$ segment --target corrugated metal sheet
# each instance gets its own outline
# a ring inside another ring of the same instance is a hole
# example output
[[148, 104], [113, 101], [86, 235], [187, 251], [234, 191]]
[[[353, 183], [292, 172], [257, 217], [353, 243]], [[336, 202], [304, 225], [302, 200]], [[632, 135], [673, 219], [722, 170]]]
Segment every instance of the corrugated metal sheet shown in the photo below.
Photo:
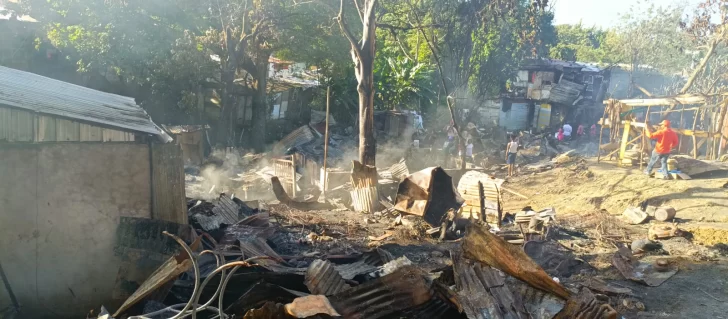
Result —
[[309, 290], [313, 294], [331, 296], [350, 288], [351, 287], [347, 284], [331, 262], [322, 260], [315, 260], [310, 264], [305, 277], [305, 283]]
[[313, 131], [307, 124], [297, 129], [290, 133], [274, 145], [274, 152], [280, 153], [285, 152], [291, 148], [311, 141], [315, 138]]
[[214, 214], [222, 217], [228, 225], [236, 224], [240, 219], [240, 206], [231, 199], [231, 198], [222, 193], [218, 200], [214, 201], [215, 207], [211, 210]]
[[179, 145], [171, 143], [163, 144], [158, 144], [154, 143], [150, 151], [152, 152], [152, 165], [153, 209], [152, 215], [154, 219], [164, 220], [181, 224], [188, 224], [188, 219], [187, 208], [185, 198], [185, 185], [182, 158], [182, 153]]
[[369, 281], [360, 285], [344, 291], [329, 299], [334, 308], [345, 318], [362, 318], [373, 319], [385, 317], [426, 304], [434, 298], [434, 292], [424, 273], [418, 268], [414, 266], [404, 266], [393, 273], [375, 280]]
[[483, 183], [484, 194], [486, 201], [486, 214], [493, 214], [497, 215], [500, 199], [501, 199], [499, 189], [504, 181], [501, 179], [493, 179], [487, 174], [475, 171], [470, 171], [463, 175], [458, 184], [457, 190], [465, 201], [462, 209], [464, 213], [474, 213], [474, 218], [478, 219], [480, 210], [480, 199], [478, 186], [478, 182]]
[[576, 100], [584, 89], [585, 85], [580, 84], [576, 83], [563, 79], [552, 88], [550, 93], [549, 100], [550, 102], [563, 104], [568, 105], [572, 105]]
[[458, 290], [457, 295], [461, 305], [468, 318], [475, 319], [506, 318], [529, 318], [529, 317], [519, 299], [515, 299], [508, 287], [499, 273], [490, 267], [477, 262], [470, 261], [457, 254], [453, 254], [453, 266], [456, 284]]
[[404, 213], [423, 217], [426, 222], [434, 227], [439, 227], [450, 209], [457, 211], [461, 206], [465, 202], [453, 185], [452, 178], [440, 167], [430, 167], [414, 173], [405, 178], [399, 185], [397, 193], [395, 208], [399, 211]]
[[378, 270], [378, 268], [388, 262], [392, 261], [394, 258], [388, 251], [381, 249], [376, 249], [376, 250], [369, 252], [363, 254], [361, 259], [353, 263], [338, 265], [334, 266], [344, 279], [350, 280], [357, 276], [374, 272]]
[[379, 198], [378, 187], [374, 186], [375, 187], [371, 187], [356, 189], [350, 191], [352, 202], [353, 207], [356, 212], [367, 212], [372, 213], [378, 211], [379, 201], [378, 203]]
[[152, 122], [148, 114], [136, 104], [133, 98], [106, 93], [26, 72], [0, 66], [0, 105], [23, 109], [33, 112], [94, 123], [121, 129], [151, 134], [159, 137], [166, 142], [172, 139]]
[[34, 137], [33, 131], [34, 123], [33, 124], [34, 119], [32, 113], [22, 110], [0, 107], [0, 141], [15, 142], [28, 142], [33, 141]]

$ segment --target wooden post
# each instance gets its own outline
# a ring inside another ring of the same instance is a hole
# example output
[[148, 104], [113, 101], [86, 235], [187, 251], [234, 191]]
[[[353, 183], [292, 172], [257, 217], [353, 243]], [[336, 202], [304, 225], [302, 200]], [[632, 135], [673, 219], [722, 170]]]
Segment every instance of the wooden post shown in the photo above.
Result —
[[291, 197], [294, 198], [296, 197], [296, 155], [294, 152], [291, 156], [292, 166], [292, 190]]
[[644, 154], [647, 149], [647, 146], [649, 142], [647, 139], [646, 133], [648, 130], [647, 126], [649, 121], [651, 106], [648, 106], [647, 111], [645, 117], [645, 126], [643, 130], [642, 131], [642, 142], [640, 156], [640, 170], [643, 170]]
[[599, 138], [598, 145], [598, 150], [597, 163], [600, 163], [601, 153], [602, 138], [604, 126], [606, 119], [605, 120], [607, 108], [614, 102], [610, 101], [609, 100], [607, 107], [605, 107], [601, 121]]
[[485, 224], [487, 223], [486, 216], [486, 211], [484, 206], [485, 204], [485, 200], [484, 189], [483, 185], [481, 181], [478, 182], [479, 197], [480, 211], [481, 217], [480, 217], [483, 223]]
[[326, 193], [328, 184], [327, 163], [328, 154], [329, 136], [329, 125], [330, 103], [330, 86], [327, 87], [326, 105], [325, 128], [324, 154], [323, 163], [323, 172], [324, 176], [323, 189], [323, 195], [326, 199]]
[[696, 110], [695, 112], [693, 125], [692, 126], [692, 132], [693, 152], [693, 158], [697, 160], [697, 138], [695, 134], [695, 132], [697, 120], [699, 116], [699, 110]]

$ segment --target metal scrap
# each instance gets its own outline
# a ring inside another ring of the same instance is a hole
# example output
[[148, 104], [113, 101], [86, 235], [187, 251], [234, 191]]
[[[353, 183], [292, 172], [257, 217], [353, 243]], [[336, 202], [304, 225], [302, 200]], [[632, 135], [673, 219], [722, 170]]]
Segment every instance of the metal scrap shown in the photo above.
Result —
[[335, 207], [331, 204], [318, 202], [318, 197], [310, 199], [309, 201], [300, 201], [292, 199], [286, 192], [278, 177], [274, 176], [275, 177], [271, 177], [271, 182], [272, 188], [277, 200], [283, 204], [296, 209], [305, 211], [310, 210], [320, 210], [331, 209]]
[[285, 305], [285, 312], [296, 318], [309, 318], [318, 315], [325, 315], [333, 317], [339, 317], [341, 316], [332, 305], [328, 298], [322, 295], [312, 295], [308, 296], [297, 298], [290, 303]]
[[433, 289], [424, 272], [415, 266], [405, 266], [386, 276], [359, 285], [329, 298], [334, 309], [345, 318], [362, 318], [373, 319], [385, 317], [412, 308], [423, 305], [433, 299], [434, 295]]
[[323, 260], [317, 259], [310, 264], [305, 277], [305, 283], [311, 293], [319, 295], [325, 295], [327, 296], [334, 295], [347, 289], [350, 287], [342, 277], [331, 262]]
[[291, 290], [262, 281], [258, 281], [243, 294], [232, 304], [226, 309], [226, 313], [233, 314], [237, 316], [241, 316], [258, 307], [265, 307], [266, 304], [271, 303], [280, 303], [284, 304], [292, 301], [296, 298], [306, 296], [306, 293]]
[[591, 292], [585, 288], [578, 294], [569, 299], [565, 307], [554, 319], [616, 319], [619, 315], [610, 305], [599, 303]]
[[571, 295], [565, 288], [555, 281], [539, 266], [524, 253], [520, 248], [509, 244], [499, 237], [490, 233], [489, 231], [480, 226], [471, 224], [467, 229], [467, 233], [462, 244], [464, 257], [484, 263], [501, 270], [512, 276], [517, 278], [537, 288], [553, 294], [563, 299], [568, 299]]
[[526, 318], [527, 314], [523, 306], [520, 301], [514, 298], [508, 287], [504, 285], [504, 281], [496, 271], [489, 266], [485, 266], [477, 262], [473, 262], [469, 261], [457, 254], [452, 254], [455, 277], [459, 300], [469, 318], [474, 319], [501, 318]]
[[440, 226], [447, 214], [448, 210], [458, 210], [465, 201], [460, 195], [453, 185], [452, 179], [441, 167], [431, 167], [412, 174], [407, 177], [400, 183], [397, 194], [395, 208], [401, 212], [422, 217], [429, 224], [434, 227]]
[[634, 257], [631, 250], [621, 245], [618, 250], [612, 258], [612, 263], [626, 279], [641, 283], [653, 287], [659, 286], [678, 272], [678, 267], [675, 265], [669, 265], [658, 270], [653, 264], [639, 261]]

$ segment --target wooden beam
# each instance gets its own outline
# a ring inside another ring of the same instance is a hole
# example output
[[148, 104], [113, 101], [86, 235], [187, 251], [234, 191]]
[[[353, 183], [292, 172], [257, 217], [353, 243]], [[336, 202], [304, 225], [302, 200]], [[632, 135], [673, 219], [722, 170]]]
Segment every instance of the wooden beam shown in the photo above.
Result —
[[[703, 104], [707, 102], [705, 96], [699, 95], [681, 95], [683, 96], [668, 97], [662, 98], [640, 99], [630, 99], [618, 100], [618, 102], [628, 106], [655, 106], [664, 105], [695, 104]], [[605, 105], [609, 101], [604, 101]]]

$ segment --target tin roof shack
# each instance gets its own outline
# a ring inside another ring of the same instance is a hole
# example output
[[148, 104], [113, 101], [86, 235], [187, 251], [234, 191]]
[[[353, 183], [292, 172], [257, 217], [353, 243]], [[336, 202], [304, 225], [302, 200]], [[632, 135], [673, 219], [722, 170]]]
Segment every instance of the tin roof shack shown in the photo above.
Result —
[[196, 165], [201, 165], [206, 155], [206, 150], [210, 150], [208, 131], [211, 128], [207, 125], [187, 125], [171, 126], [163, 125], [164, 129], [172, 135], [182, 151], [183, 160], [186, 165], [188, 163]]
[[[183, 170], [180, 149], [171, 140], [131, 98], [101, 92], [26, 72], [0, 67], [0, 201], [0, 262], [8, 280], [6, 285], [22, 307], [19, 318], [80, 317], [100, 304], [115, 307], [167, 258], [178, 250], [173, 241], [162, 238], [162, 230], [178, 234], [187, 222]], [[6, 289], [0, 289], [0, 309], [13, 306]]]
[[[533, 59], [525, 62], [518, 72], [517, 79], [513, 84], [513, 98], [524, 98], [534, 103], [533, 116], [529, 121], [531, 127], [542, 128], [561, 125], [564, 121], [578, 122], [595, 120], [600, 117], [603, 111], [602, 103], [608, 83], [609, 76], [608, 72], [584, 63], [545, 59]], [[518, 116], [524, 116], [521, 111]]]

